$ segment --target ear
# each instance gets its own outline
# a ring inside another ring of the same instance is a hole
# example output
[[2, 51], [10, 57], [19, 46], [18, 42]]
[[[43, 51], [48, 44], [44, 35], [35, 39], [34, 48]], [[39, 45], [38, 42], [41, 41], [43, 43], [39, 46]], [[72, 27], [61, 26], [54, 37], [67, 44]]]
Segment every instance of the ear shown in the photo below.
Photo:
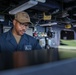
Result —
[[15, 27], [16, 24], [16, 20], [13, 20], [13, 24]]

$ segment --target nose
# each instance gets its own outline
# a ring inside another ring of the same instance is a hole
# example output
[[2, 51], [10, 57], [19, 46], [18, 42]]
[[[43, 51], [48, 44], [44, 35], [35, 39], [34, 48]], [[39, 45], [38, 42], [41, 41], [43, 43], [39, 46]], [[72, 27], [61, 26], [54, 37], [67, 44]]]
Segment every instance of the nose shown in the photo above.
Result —
[[22, 25], [22, 29], [26, 29], [26, 26], [24, 25]]
[[24, 29], [24, 30], [28, 28], [28, 26], [22, 25], [22, 29]]

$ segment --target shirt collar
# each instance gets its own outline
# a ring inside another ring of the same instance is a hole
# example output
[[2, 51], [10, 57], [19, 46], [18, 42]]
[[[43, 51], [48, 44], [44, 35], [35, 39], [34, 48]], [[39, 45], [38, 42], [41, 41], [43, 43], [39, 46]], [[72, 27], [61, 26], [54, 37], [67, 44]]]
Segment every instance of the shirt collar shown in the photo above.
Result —
[[[6, 39], [8, 40], [12, 40], [14, 37], [12, 33], [12, 28], [8, 31]], [[22, 35], [21, 39], [26, 39], [24, 40], [28, 41], [28, 37], [26, 33], [23, 35]]]

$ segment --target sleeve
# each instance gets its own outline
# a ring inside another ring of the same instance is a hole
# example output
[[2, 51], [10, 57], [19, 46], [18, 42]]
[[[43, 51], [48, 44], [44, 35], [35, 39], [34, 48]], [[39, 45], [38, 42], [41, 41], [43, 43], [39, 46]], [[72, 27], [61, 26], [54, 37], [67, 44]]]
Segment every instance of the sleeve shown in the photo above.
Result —
[[42, 48], [40, 45], [37, 40], [36, 40], [34, 48], [34, 50], [41, 50]]

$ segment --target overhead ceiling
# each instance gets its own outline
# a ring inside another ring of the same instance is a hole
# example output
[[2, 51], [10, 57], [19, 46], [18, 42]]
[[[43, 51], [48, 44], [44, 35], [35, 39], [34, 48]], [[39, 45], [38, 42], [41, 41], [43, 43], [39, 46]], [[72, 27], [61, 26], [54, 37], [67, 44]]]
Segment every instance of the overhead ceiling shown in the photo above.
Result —
[[[37, 5], [26, 10], [24, 10], [28, 12], [32, 14], [30, 15], [33, 16], [34, 14], [34, 17], [36, 13], [38, 15], [37, 18], [40, 18], [42, 13], [45, 12], [48, 14], [52, 14], [54, 19], [59, 19], [64, 18], [63, 21], [67, 19], [71, 21], [72, 21], [76, 20], [76, 0], [46, 0], [46, 2], [44, 3], [39, 2]], [[9, 13], [8, 12], [12, 9], [24, 3], [25, 2], [30, 1], [28, 0], [0, 0], [0, 14], [9, 15]]]
[[[35, 6], [34, 9], [42, 11], [48, 11], [52, 9], [61, 8], [66, 8], [76, 6], [76, 1], [74, 0], [46, 0], [46, 2], [44, 3], [37, 3], [39, 4]], [[0, 12], [4, 12], [5, 13], [9, 11], [10, 9], [14, 8], [19, 5], [25, 2], [30, 1], [28, 0], [0, 0]], [[40, 7], [40, 8], [39, 9], [39, 7]]]

